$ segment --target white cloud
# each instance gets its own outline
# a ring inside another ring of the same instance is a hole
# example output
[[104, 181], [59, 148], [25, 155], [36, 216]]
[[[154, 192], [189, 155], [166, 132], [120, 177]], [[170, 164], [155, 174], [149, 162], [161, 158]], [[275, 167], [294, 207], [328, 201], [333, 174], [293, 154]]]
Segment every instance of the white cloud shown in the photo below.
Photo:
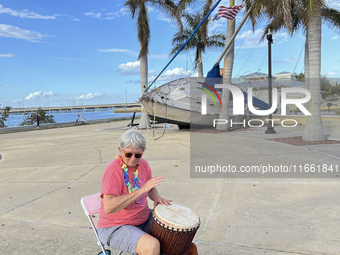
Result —
[[177, 28], [177, 23], [175, 19], [174, 18], [172, 19], [168, 16], [170, 15], [167, 15], [156, 10], [157, 15], [158, 13], [158, 18], [157, 16], [156, 20], [163, 21], [167, 23], [171, 26], [175, 28]]
[[0, 14], [8, 14], [16, 17], [32, 19], [56, 19], [56, 17], [54, 16], [46, 16], [35, 13], [28, 10], [27, 9], [22, 11], [17, 11], [10, 8], [8, 8], [2, 7], [4, 6], [0, 4]]
[[[134, 62], [129, 62], [125, 64], [121, 64], [118, 66], [120, 70], [121, 75], [127, 76], [134, 75], [139, 75], [140, 73], [140, 68], [139, 70], [140, 64], [139, 60]], [[154, 70], [149, 70], [148, 73], [150, 75], [154, 74], [158, 71]]]
[[[262, 41], [260, 41], [263, 34], [264, 34], [264, 30], [262, 29], [258, 29], [255, 31], [249, 30], [244, 32], [236, 37], [236, 40], [240, 40], [238, 45], [236, 45], [236, 47], [240, 47], [243, 49], [252, 49], [256, 47], [258, 48], [267, 47], [268, 43], [266, 38]], [[279, 33], [273, 34], [273, 39], [277, 45], [278, 44], [289, 41], [288, 40], [289, 34], [285, 32], [281, 32], [283, 33]]]
[[132, 70], [120, 71], [120, 74], [124, 76], [138, 75], [140, 74], [140, 70], [138, 69], [134, 69]]
[[338, 73], [331, 71], [328, 72], [324, 75], [329, 76], [334, 76]]
[[71, 15], [65, 14], [53, 14], [53, 16], [58, 17], [66, 17], [72, 20], [73, 21], [81, 21], [81, 20]]
[[273, 60], [273, 64], [282, 63], [297, 63], [295, 62], [299, 59], [296, 57], [292, 58], [288, 58], [277, 60]]
[[6, 58], [15, 57], [18, 55], [12, 54], [0, 54], [0, 58]]
[[95, 18], [100, 19], [102, 14], [100, 13], [91, 12], [87, 12], [83, 14], [86, 16], [89, 16]]
[[[125, 49], [121, 49], [113, 48], [111, 49], [98, 49], [99, 52], [106, 53], [123, 53], [135, 56], [138, 56], [138, 52], [131, 50]], [[156, 59], [167, 59], [170, 57], [166, 54], [151, 54], [150, 53], [149, 58]]]
[[339, 35], [337, 35], [331, 38], [333, 40], [338, 40], [339, 39]]
[[30, 96], [25, 97], [25, 100], [34, 100], [39, 99], [45, 97], [53, 96], [57, 96], [59, 94], [52, 92], [44, 92], [38, 91], [40, 92], [35, 92], [28, 95]]
[[[285, 42], [289, 41], [288, 40], [289, 34], [286, 32], [282, 32], [284, 33], [278, 33], [273, 35], [273, 39], [277, 41], [275, 42], [278, 44]], [[267, 41], [266, 39], [265, 41]]]
[[105, 19], [113, 19], [117, 17], [120, 17], [122, 15], [122, 11], [120, 10], [116, 12], [110, 12], [105, 14], [106, 16], [110, 16]]
[[130, 81], [126, 81], [126, 83], [139, 84], [141, 84], [141, 81], [139, 80], [128, 80]]
[[75, 97], [73, 98], [77, 100], [81, 99], [88, 100], [95, 98], [93, 97], [98, 97], [104, 95], [101, 93], [89, 93], [85, 95], [83, 94], [79, 95], [79, 94]]
[[[97, 19], [103, 19], [110, 20], [114, 19], [123, 15], [126, 15], [128, 13], [126, 9], [127, 8], [121, 8], [121, 9], [115, 12], [109, 12], [105, 13], [94, 11], [96, 10], [84, 13], [85, 16], [88, 16]], [[106, 10], [104, 9], [103, 9], [104, 11]]]
[[9, 25], [4, 24], [0, 24], [0, 37], [6, 37], [18, 39], [22, 39], [33, 42], [38, 42], [36, 41], [43, 39], [41, 38], [46, 37], [40, 33], [28, 30], [23, 29]]
[[131, 50], [125, 49], [118, 49], [115, 48], [111, 49], [98, 49], [99, 52], [106, 53], [127, 53], [127, 54], [136, 56], [139, 54], [136, 52]]
[[119, 12], [122, 16], [125, 15], [131, 15], [131, 14], [128, 8], [124, 6], [125, 7], [122, 7], [119, 11]]
[[140, 61], [137, 61], [133, 62], [129, 62], [125, 64], [121, 64], [117, 67], [120, 67], [118, 68], [124, 71], [128, 71], [137, 69], [140, 65]]
[[16, 103], [22, 102], [24, 100], [22, 99], [14, 99], [16, 100], [12, 100], [11, 102]]
[[[260, 42], [260, 40], [264, 32], [264, 30], [260, 29], [258, 29], [254, 32], [251, 30], [246, 31], [241, 34], [237, 36], [236, 35], [236, 40], [244, 40], [242, 45], [241, 46], [242, 49], [251, 49], [257, 47], [258, 48], [267, 46], [267, 43], [264, 41]], [[235, 46], [238, 47], [239, 45]]]
[[9, 87], [9, 85], [7, 84], [5, 85], [3, 86], [5, 87]]
[[[183, 68], [176, 68], [167, 71], [161, 75], [158, 79], [158, 80], [163, 81], [169, 81], [181, 78], [188, 77], [192, 77], [192, 76], [196, 77], [198, 75], [190, 71], [184, 71]], [[157, 76], [153, 76], [148, 79], [153, 80], [156, 78], [156, 77]]]

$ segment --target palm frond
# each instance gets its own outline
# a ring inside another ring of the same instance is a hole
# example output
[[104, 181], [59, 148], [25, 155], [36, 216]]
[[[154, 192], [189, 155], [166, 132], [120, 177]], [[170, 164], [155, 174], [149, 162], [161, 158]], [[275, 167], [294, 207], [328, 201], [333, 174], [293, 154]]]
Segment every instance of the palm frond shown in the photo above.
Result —
[[131, 14], [132, 18], [133, 20], [135, 16], [135, 13], [139, 11], [139, 6], [138, 2], [140, 1], [134, 0], [128, 0], [123, 4], [127, 7]]
[[[203, 11], [201, 15], [200, 14], [201, 18], [199, 19], [203, 20], [204, 17], [208, 14], [211, 9], [213, 2], [212, 0], [206, 0], [206, 1], [203, 7]], [[208, 34], [208, 20], [206, 20], [202, 25], [200, 28], [201, 39], [202, 37], [204, 41]]]
[[321, 9], [321, 14], [323, 19], [330, 28], [340, 28], [340, 12], [337, 10], [332, 8], [324, 7], [322, 8]]
[[177, 9], [180, 11], [183, 11], [186, 7], [190, 6], [194, 1], [195, 3], [195, 0], [180, 0], [177, 5]]
[[267, 0], [258, 0], [256, 1], [242, 0], [242, 3], [245, 7], [246, 11], [248, 11], [250, 10], [249, 18], [252, 26], [253, 31], [255, 31], [255, 28], [258, 22], [264, 18], [264, 6], [266, 6], [267, 2]]
[[158, 7], [161, 11], [169, 16], [172, 23], [177, 27], [181, 34], [183, 30], [183, 26], [180, 13], [176, 5], [173, 1], [169, 0], [147, 0], [145, 1], [150, 2]]
[[316, 11], [320, 8], [322, 8], [326, 6], [325, 4], [325, 0], [302, 0], [303, 6], [305, 10], [305, 11], [309, 17], [313, 16]]
[[292, 34], [292, 29], [291, 25], [292, 15], [291, 11], [292, 9], [292, 1], [290, 0], [284, 0], [282, 1], [281, 1], [283, 9], [283, 14], [285, 26], [287, 27], [289, 33]]
[[[184, 51], [195, 49], [195, 68], [197, 68], [201, 60], [201, 54], [208, 48], [223, 48], [225, 43], [225, 36], [221, 34], [215, 35], [209, 37], [200, 32], [198, 32], [193, 36], [184, 49]], [[172, 43], [174, 47], [172, 49], [170, 53], [172, 55], [176, 53], [181, 47], [186, 40], [190, 37], [192, 33], [203, 19], [203, 15], [202, 12], [198, 12], [191, 14], [185, 13], [181, 15], [186, 26], [184, 29], [182, 34], [178, 33], [174, 37]]]

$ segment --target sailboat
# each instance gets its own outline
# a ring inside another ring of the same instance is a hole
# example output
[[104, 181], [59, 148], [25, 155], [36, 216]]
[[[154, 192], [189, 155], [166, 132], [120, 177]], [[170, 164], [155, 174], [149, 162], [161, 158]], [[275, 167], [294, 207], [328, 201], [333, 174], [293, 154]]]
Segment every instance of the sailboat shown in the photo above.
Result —
[[[223, 78], [220, 73], [220, 68], [219, 64], [225, 54], [248, 17], [250, 12], [250, 9], [241, 22], [230, 41], [225, 47], [221, 55], [212, 68], [208, 73], [206, 78], [193, 78], [189, 77], [176, 80], [167, 83], [148, 92], [148, 90], [162, 73], [185, 46], [203, 23], [220, 2], [218, 1], [187, 40], [169, 62], [151, 84], [144, 92], [138, 102], [143, 104], [144, 108], [151, 120], [159, 122], [163, 122], [177, 124], [179, 129], [188, 128], [193, 125], [202, 126], [212, 126], [214, 119], [219, 119], [219, 114], [222, 104], [221, 100], [215, 100], [215, 95], [220, 99], [222, 92], [214, 89], [215, 84], [223, 84]], [[236, 122], [245, 117], [238, 115], [233, 115], [232, 100], [229, 103], [229, 115], [232, 120]], [[254, 106], [264, 109], [269, 109], [268, 104], [258, 99], [253, 97]], [[206, 98], [202, 102], [202, 89], [213, 89], [216, 94]], [[202, 114], [203, 103], [207, 113]], [[244, 93], [247, 99], [246, 93]]]
[[138, 102], [142, 103], [150, 119], [159, 122], [163, 122], [177, 124], [180, 129], [184, 128], [188, 128], [192, 125], [210, 126], [214, 119], [218, 119], [219, 113], [221, 107], [220, 103], [215, 103], [211, 98], [207, 98], [207, 115], [201, 115], [202, 102], [201, 98], [202, 92], [199, 88], [205, 82], [205, 78], [182, 78], [165, 84], [153, 90], [148, 93], [144, 93]]

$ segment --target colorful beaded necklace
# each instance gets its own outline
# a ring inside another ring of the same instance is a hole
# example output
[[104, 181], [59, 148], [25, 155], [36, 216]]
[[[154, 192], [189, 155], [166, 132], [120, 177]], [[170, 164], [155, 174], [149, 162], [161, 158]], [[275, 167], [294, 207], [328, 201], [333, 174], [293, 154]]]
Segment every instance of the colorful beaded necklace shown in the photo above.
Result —
[[129, 181], [128, 176], [128, 170], [127, 166], [124, 162], [121, 155], [119, 155], [115, 157], [120, 161], [121, 168], [123, 169], [124, 173], [124, 180], [129, 192], [130, 193], [134, 191], [139, 189], [140, 187], [138, 185], [137, 181], [139, 181], [138, 175], [139, 171], [139, 164], [136, 165], [136, 171], [134, 173], [135, 178], [133, 178], [134, 184], [135, 184], [133, 189]]

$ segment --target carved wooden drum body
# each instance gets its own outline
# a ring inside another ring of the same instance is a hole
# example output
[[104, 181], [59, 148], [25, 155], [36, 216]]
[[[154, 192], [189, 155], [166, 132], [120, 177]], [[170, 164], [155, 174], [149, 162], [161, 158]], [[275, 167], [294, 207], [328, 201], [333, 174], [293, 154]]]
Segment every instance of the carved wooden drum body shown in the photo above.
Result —
[[169, 206], [159, 205], [155, 208], [152, 213], [151, 230], [151, 234], [159, 240], [161, 245], [161, 254], [172, 255], [181, 255], [186, 254], [200, 224], [200, 219], [193, 211], [186, 207], [173, 203]]

